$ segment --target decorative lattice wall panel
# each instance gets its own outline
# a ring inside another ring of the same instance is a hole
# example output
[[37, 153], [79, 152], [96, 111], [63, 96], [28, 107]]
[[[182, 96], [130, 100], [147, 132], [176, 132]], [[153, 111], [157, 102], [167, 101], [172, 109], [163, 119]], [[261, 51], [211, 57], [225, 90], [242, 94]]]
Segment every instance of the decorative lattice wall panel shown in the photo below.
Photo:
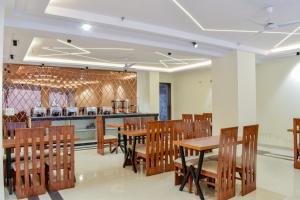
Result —
[[136, 73], [132, 72], [121, 72], [104, 70], [69, 68], [55, 67], [12, 64], [7, 64], [4, 66], [3, 89], [3, 108], [14, 108], [15, 114], [19, 113], [18, 118], [22, 118], [22, 114], [29, 116], [32, 107], [40, 105], [47, 108], [55, 105], [63, 107], [73, 106], [80, 107], [94, 106], [98, 107], [105, 106], [112, 106], [111, 101], [115, 99], [129, 99], [131, 105], [136, 105], [137, 97], [137, 86]]

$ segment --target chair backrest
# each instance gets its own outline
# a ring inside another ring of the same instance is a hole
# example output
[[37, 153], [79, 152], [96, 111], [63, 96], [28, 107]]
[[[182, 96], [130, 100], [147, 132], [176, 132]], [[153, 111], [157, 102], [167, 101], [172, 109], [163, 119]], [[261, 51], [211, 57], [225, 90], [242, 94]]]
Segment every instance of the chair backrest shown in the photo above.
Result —
[[12, 122], [8, 121], [4, 123], [3, 137], [4, 139], [13, 138], [15, 137], [15, 130], [19, 128], [27, 128], [27, 123], [25, 122]]
[[236, 155], [237, 141], [238, 127], [234, 127], [232, 128], [227, 128], [221, 129], [220, 139], [219, 144], [218, 161], [217, 174], [217, 181], [216, 185], [217, 195], [217, 199], [229, 199], [235, 196], [236, 176]]
[[104, 131], [103, 120], [102, 116], [97, 116], [96, 119], [96, 126], [97, 142], [97, 152], [102, 155], [104, 155]]
[[[141, 118], [139, 117], [126, 117], [128, 118], [124, 118], [124, 130], [137, 130], [142, 128], [141, 123]], [[140, 144], [145, 144], [145, 138], [144, 136], [140, 136], [139, 138], [138, 136], [137, 143]], [[129, 137], [128, 141], [130, 145], [133, 141], [132, 137]]]
[[200, 114], [194, 114], [194, 121], [201, 121], [205, 120], [203, 113], [202, 115]]
[[[183, 125], [182, 127], [183, 121], [184, 120], [172, 120], [173, 126], [173, 139], [174, 141], [179, 140], [177, 141], [182, 140], [187, 138], [187, 137], [183, 131]], [[174, 156], [176, 160], [179, 156], [180, 157], [179, 153], [179, 149], [177, 145], [175, 145], [174, 148]]]
[[74, 169], [74, 144], [75, 140], [74, 125], [70, 126], [51, 126], [49, 129], [49, 181], [48, 186], [51, 191], [74, 187], [74, 181], [75, 183], [74, 176], [75, 176]]
[[149, 122], [157, 121], [154, 119], [156, 118], [152, 116], [150, 117], [141, 117], [141, 129], [147, 129], [147, 126]]
[[[16, 160], [15, 164], [16, 168], [16, 193], [18, 198], [25, 198], [45, 193], [45, 180], [44, 147], [44, 140], [45, 128], [20, 128], [16, 130], [16, 138], [15, 136], [16, 144]], [[21, 161], [21, 152], [25, 153], [22, 157], [23, 161]]]
[[141, 127], [141, 118], [139, 117], [126, 117], [128, 118], [124, 118], [124, 129], [127, 130], [133, 130], [140, 129]]
[[193, 115], [191, 114], [182, 114], [182, 119], [183, 121], [187, 121], [192, 122], [193, 120]]
[[194, 136], [195, 138], [206, 137], [212, 136], [210, 122], [206, 120], [203, 120], [199, 121], [195, 120], [194, 123]]
[[243, 129], [243, 136], [242, 157], [242, 186], [243, 184], [242, 191], [242, 195], [244, 195], [255, 190], [256, 188], [256, 170], [257, 150], [258, 130], [259, 126], [257, 125], [250, 125], [248, 126], [244, 126]]
[[210, 121], [208, 122], [212, 123], [212, 113], [203, 113], [204, 119]]
[[293, 121], [293, 129], [294, 145], [294, 168], [299, 169], [300, 169], [300, 164], [299, 155], [298, 151], [299, 153], [300, 137], [299, 139], [300, 135], [300, 118], [294, 118]]
[[[173, 123], [173, 140], [180, 140], [194, 138], [194, 135], [193, 122], [190, 121], [176, 120], [169, 121]], [[179, 149], [177, 145], [175, 145], [174, 148], [174, 156], [176, 160], [180, 155], [179, 154]], [[194, 155], [194, 151], [191, 149], [185, 149], [185, 154], [186, 156], [190, 155]]]
[[158, 121], [154, 122], [149, 122], [147, 130], [146, 145], [146, 174], [147, 176], [161, 173], [165, 171], [169, 171], [174, 169], [174, 163], [173, 156], [174, 152], [173, 145], [173, 123], [170, 121]]

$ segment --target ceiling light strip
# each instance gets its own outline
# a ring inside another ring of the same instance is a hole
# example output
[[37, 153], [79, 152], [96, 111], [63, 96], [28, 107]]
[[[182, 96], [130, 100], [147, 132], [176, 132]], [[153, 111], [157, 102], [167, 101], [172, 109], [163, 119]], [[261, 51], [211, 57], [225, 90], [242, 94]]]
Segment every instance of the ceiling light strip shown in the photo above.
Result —
[[[130, 48], [96, 48], [98, 47], [92, 48], [82, 48], [81, 46], [81, 49], [88, 50], [113, 50], [128, 51], [134, 51], [134, 49]], [[71, 50], [75, 48], [67, 47], [53, 47], [53, 49], [64, 50]]]
[[153, 53], [156, 53], [154, 54], [160, 55], [167, 58], [171, 59], [178, 62], [181, 62], [181, 64], [189, 64], [185, 62], [180, 59], [175, 58], [171, 56], [163, 54], [163, 53], [157, 51]]
[[169, 68], [169, 66], [161, 60], [159, 60], [159, 61], [164, 67]]
[[201, 30], [203, 30], [204, 32], [205, 28], [190, 14], [177, 0], [171, 0], [188, 16]]
[[64, 44], [72, 47], [87, 53], [91, 53], [90, 52], [84, 49], [72, 44], [59, 39], [57, 39], [57, 41]]
[[277, 53], [281, 52], [294, 50], [296, 49], [300, 49], [300, 44], [294, 44], [296, 45], [291, 45], [282, 47], [274, 48], [269, 51], [272, 53]]
[[300, 28], [300, 27], [297, 27], [294, 31], [290, 33], [278, 43], [273, 47], [275, 48], [279, 46], [289, 38], [297, 32]]

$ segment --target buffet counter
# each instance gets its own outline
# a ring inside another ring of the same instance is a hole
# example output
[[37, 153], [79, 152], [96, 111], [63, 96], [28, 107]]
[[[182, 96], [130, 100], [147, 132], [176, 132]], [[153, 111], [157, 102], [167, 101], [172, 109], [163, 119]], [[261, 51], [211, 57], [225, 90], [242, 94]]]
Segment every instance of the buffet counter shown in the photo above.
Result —
[[134, 117], [155, 117], [156, 121], [158, 118], [158, 113], [120, 113], [118, 114], [113, 114], [91, 115], [66, 116], [56, 116], [34, 117], [29, 117], [29, 126], [35, 122], [46, 122], [53, 126], [68, 125], [75, 125], [75, 134], [81, 139], [75, 142], [77, 146], [95, 145], [97, 143], [96, 130], [96, 116], [102, 116], [103, 121], [104, 133], [115, 134], [117, 135], [117, 129], [104, 126], [107, 123], [123, 123], [123, 118]]
[[158, 118], [158, 114], [156, 113], [121, 113], [117, 114], [111, 114], [93, 115], [87, 115], [69, 116], [54, 116], [36, 117], [30, 117], [30, 120], [33, 121], [52, 120], [56, 120], [54, 121], [61, 120], [79, 120], [90, 119], [94, 119], [98, 116], [102, 116], [104, 118], [117, 118], [136, 117], [142, 117], [153, 116], [157, 118]]

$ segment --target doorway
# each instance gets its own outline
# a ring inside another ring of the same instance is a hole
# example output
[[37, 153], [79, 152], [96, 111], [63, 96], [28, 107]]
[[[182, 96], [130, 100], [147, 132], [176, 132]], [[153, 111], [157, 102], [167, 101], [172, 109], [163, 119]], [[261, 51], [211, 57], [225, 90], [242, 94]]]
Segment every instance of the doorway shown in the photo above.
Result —
[[160, 103], [160, 107], [159, 114], [160, 120], [170, 120], [171, 118], [171, 83], [160, 83], [159, 92], [160, 96], [159, 97]]

